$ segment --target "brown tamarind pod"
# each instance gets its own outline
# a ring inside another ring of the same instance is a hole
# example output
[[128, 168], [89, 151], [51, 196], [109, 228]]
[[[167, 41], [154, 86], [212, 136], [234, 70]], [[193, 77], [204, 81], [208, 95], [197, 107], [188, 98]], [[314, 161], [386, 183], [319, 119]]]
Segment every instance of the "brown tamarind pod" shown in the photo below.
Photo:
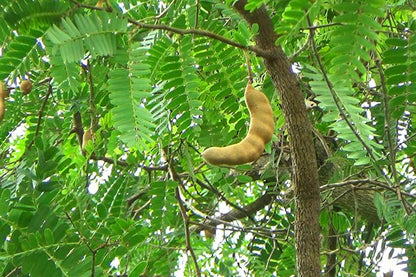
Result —
[[99, 0], [99, 2], [98, 0], [95, 6], [95, 7], [99, 8], [103, 8], [105, 1], [103, 0]]
[[88, 130], [84, 132], [83, 137], [82, 144], [81, 148], [83, 153], [86, 153], [86, 151], [85, 147], [90, 140], [92, 140], [93, 136], [93, 131], [90, 127], [89, 129], [86, 129]]
[[5, 101], [3, 97], [0, 97], [0, 123], [1, 123], [4, 117], [5, 113]]
[[212, 147], [205, 150], [202, 154], [203, 159], [208, 163], [214, 165], [238, 165], [252, 162], [258, 159], [263, 152], [265, 144], [271, 140], [274, 130], [274, 119], [273, 112], [269, 100], [264, 94], [264, 93], [254, 88], [251, 83], [248, 83], [245, 92], [245, 102], [248, 108], [250, 115], [250, 127], [247, 135], [241, 142], [224, 147]]
[[32, 89], [33, 85], [31, 81], [29, 80], [23, 80], [20, 85], [20, 88], [24, 96], [25, 95], [26, 95], [30, 93]]
[[3, 82], [0, 82], [0, 98], [5, 98], [9, 97], [10, 92], [9, 88], [6, 87]]
[[9, 96], [9, 89], [5, 87], [3, 82], [0, 82], [0, 123], [1, 123], [4, 117], [5, 113], [5, 98]]

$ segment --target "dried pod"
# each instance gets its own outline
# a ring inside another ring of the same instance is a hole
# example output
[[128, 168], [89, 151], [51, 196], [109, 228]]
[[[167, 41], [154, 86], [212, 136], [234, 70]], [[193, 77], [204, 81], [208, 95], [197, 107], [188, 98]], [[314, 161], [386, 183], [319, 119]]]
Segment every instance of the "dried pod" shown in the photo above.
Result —
[[268, 99], [263, 92], [256, 90], [250, 82], [245, 89], [245, 101], [250, 113], [250, 127], [247, 135], [241, 142], [224, 147], [212, 147], [205, 150], [202, 154], [203, 159], [208, 163], [214, 165], [238, 165], [252, 162], [259, 158], [262, 153], [263, 153], [265, 144], [271, 140], [274, 130], [274, 118], [272, 109]]
[[0, 98], [5, 98], [9, 97], [10, 91], [4, 84], [3, 82], [0, 82]]
[[5, 113], [5, 101], [3, 97], [0, 97], [0, 123], [1, 123], [4, 117]]
[[8, 88], [5, 87], [3, 82], [0, 82], [0, 123], [1, 123], [4, 117], [5, 113], [5, 98], [9, 96], [9, 92]]
[[93, 136], [93, 131], [90, 127], [88, 130], [84, 132], [83, 137], [82, 145], [81, 148], [83, 153], [85, 153], [86, 152], [85, 147], [90, 140], [92, 140]]
[[20, 88], [24, 96], [25, 95], [26, 95], [30, 93], [32, 89], [33, 85], [31, 81], [29, 80], [23, 80], [20, 85]]

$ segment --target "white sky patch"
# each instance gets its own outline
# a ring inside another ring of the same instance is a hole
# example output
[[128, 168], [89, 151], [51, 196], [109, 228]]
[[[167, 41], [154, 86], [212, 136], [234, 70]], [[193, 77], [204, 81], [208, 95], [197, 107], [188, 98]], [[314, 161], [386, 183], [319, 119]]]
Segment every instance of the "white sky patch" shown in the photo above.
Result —
[[385, 248], [383, 257], [380, 263], [380, 271], [377, 275], [377, 277], [383, 277], [383, 273], [386, 273], [392, 271], [394, 277], [407, 277], [409, 276], [407, 272], [403, 271], [406, 266], [406, 264], [398, 264], [404, 261], [403, 260], [397, 258], [397, 255], [400, 254], [404, 253], [404, 250], [401, 250], [395, 249], [392, 258], [388, 258], [388, 254], [392, 249], [388, 247]]
[[116, 257], [111, 261], [110, 265], [111, 267], [116, 269], [119, 268], [120, 265], [120, 261], [118, 257]]
[[94, 194], [98, 191], [100, 184], [104, 184], [104, 183], [108, 182], [109, 178], [110, 177], [112, 173], [112, 169], [113, 165], [108, 165], [108, 166], [102, 161], [98, 161], [97, 165], [100, 169], [101, 176], [97, 175], [90, 176], [90, 182], [88, 186], [88, 191], [90, 194]]

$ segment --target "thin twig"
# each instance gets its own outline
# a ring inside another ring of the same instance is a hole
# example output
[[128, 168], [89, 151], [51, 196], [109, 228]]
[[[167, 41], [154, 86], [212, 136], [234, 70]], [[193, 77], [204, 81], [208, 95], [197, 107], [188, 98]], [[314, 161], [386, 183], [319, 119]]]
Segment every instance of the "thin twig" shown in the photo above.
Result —
[[252, 71], [250, 58], [248, 53], [247, 50], [243, 50], [245, 55], [246, 60], [247, 68], [248, 73], [249, 81], [252, 85], [253, 82], [253, 73]]
[[192, 247], [191, 241], [190, 238], [189, 221], [189, 217], [186, 212], [186, 209], [183, 204], [180, 196], [179, 187], [175, 187], [175, 197], [177, 200], [180, 209], [181, 215], [184, 221], [185, 231], [185, 238], [186, 248], [190, 253], [195, 265], [196, 271], [196, 275], [199, 277], [201, 276], [201, 274], [197, 259], [197, 258]]
[[[314, 39], [314, 29], [310, 29], [311, 34], [310, 39], [311, 44], [314, 55], [318, 64], [320, 70], [322, 74], [336, 106], [341, 117], [345, 122], [354, 135], [365, 149], [368, 155], [373, 162], [374, 169], [381, 175], [379, 176], [384, 176], [383, 172], [377, 163], [377, 160], [373, 153], [372, 149], [367, 144], [360, 135], [352, 123], [349, 119], [342, 106], [333, 86], [333, 85], [325, 71], [324, 67], [317, 49]], [[310, 18], [308, 16], [308, 25], [312, 25]], [[388, 178], [385, 177], [386, 181], [390, 182]]]
[[[168, 164], [168, 168], [171, 179], [177, 182], [179, 186], [175, 188], [175, 197], [177, 200], [180, 210], [180, 212], [184, 222], [186, 248], [189, 252], [193, 260], [195, 267], [196, 272], [196, 276], [200, 277], [201, 273], [195, 253], [192, 247], [190, 236], [191, 236], [189, 226], [189, 218], [187, 214], [185, 206], [183, 205], [183, 201], [181, 198], [180, 193], [180, 189], [183, 185], [181, 178], [179, 176], [173, 166], [171, 159], [167, 157]], [[168, 156], [168, 152], [166, 148], [163, 149], [164, 155]]]
[[[40, 127], [44, 111], [45, 111], [46, 105], [50, 96], [53, 92], [52, 86], [50, 83], [48, 86], [48, 90], [42, 103], [41, 107], [38, 112], [38, 116], [37, 123], [36, 127], [35, 134], [34, 138], [35, 138], [39, 135]], [[35, 140], [33, 139], [28, 146], [28, 148], [29, 150], [32, 146]]]
[[[296, 58], [305, 50], [309, 47], [310, 41], [309, 37], [306, 41], [292, 56], [288, 57], [289, 60], [292, 64]], [[310, 33], [309, 36], [311, 35]]]
[[[133, 24], [140, 28], [148, 29], [153, 30], [162, 30], [178, 34], [185, 35], [190, 34], [202, 36], [209, 37], [240, 49], [244, 49], [249, 50], [264, 58], [272, 59], [276, 58], [272, 52], [253, 46], [247, 46], [214, 33], [207, 30], [195, 29], [196, 28], [187, 29], [183, 29], [161, 24], [148, 24], [139, 22], [128, 17], [127, 21]], [[96, 10], [105, 10], [102, 8], [98, 7], [84, 4], [74, 0], [69, 0], [74, 4], [79, 7]], [[113, 12], [107, 9], [106, 12]]]
[[391, 133], [390, 120], [391, 122], [389, 107], [389, 103], [388, 94], [386, 86], [384, 73], [382, 67], [381, 62], [378, 58], [376, 61], [376, 65], [379, 73], [381, 86], [384, 111], [385, 121], [384, 123], [385, 133], [387, 137], [387, 141], [390, 154], [389, 156], [390, 160], [390, 166], [393, 177], [393, 183], [396, 190], [397, 197], [401, 201], [404, 208], [408, 216], [411, 212], [403, 198], [403, 197], [399, 181], [396, 166], [396, 150]]
[[[343, 182], [333, 183], [321, 186], [320, 188], [321, 192], [325, 191], [332, 188], [341, 187], [352, 185], [360, 186], [361, 185], [366, 184], [370, 184], [379, 187], [383, 189], [389, 190], [393, 192], [395, 192], [395, 188], [390, 186], [387, 184], [379, 181], [368, 179], [359, 179], [357, 180], [348, 180]], [[412, 194], [404, 192], [400, 192], [405, 196], [416, 200], [416, 196]], [[363, 190], [367, 189], [368, 190], [375, 190], [371, 188], [362, 188]]]
[[174, 0], [172, 1], [171, 1], [167, 7], [158, 15], [155, 17], [156, 21], [156, 23], [164, 16], [166, 15], [172, 5], [172, 4], [176, 2], [175, 0]]
[[94, 102], [95, 97], [94, 90], [94, 84], [92, 74], [92, 69], [90, 64], [90, 60], [88, 58], [87, 65], [87, 71], [86, 73], [88, 77], [88, 80], [90, 92], [89, 100], [90, 112], [90, 129], [93, 130], [97, 124], [95, 103]]
[[199, 21], [199, 17], [200, 1], [198, 0], [196, 0], [195, 9], [196, 7], [195, 19], [195, 23], [194, 28], [197, 29], [198, 27]]
[[329, 24], [316, 25], [312, 25], [305, 27], [301, 27], [300, 30], [315, 30], [317, 29], [330, 27], [343, 25], [343, 23], [327, 23]]
[[[96, 161], [100, 160], [110, 164], [113, 164], [125, 167], [129, 166], [130, 164], [129, 165], [126, 161], [120, 160], [114, 160], [110, 158], [103, 156], [97, 156], [93, 155], [89, 158]], [[149, 171], [166, 171], [168, 170], [168, 166], [165, 164], [166, 165], [156, 166], [147, 166], [140, 164], [136, 165], [134, 165], [144, 170]]]
[[65, 210], [65, 215], [70, 222], [73, 227], [78, 233], [81, 239], [85, 244], [91, 253], [92, 255], [91, 275], [89, 276], [94, 277], [95, 275], [95, 257], [97, 250], [94, 250], [89, 243], [86, 237], [82, 235], [82, 233], [77, 227], [69, 214]]
[[178, 34], [184, 35], [191, 34], [202, 36], [209, 37], [240, 49], [244, 49], [249, 50], [255, 53], [259, 56], [266, 58], [271, 59], [275, 58], [271, 52], [262, 49], [254, 46], [247, 46], [219, 35], [210, 31], [206, 30], [192, 28], [190, 29], [183, 29], [161, 24], [159, 25], [141, 23], [132, 19], [128, 19], [129, 22], [139, 27], [140, 28], [156, 30], [162, 30], [172, 32]]

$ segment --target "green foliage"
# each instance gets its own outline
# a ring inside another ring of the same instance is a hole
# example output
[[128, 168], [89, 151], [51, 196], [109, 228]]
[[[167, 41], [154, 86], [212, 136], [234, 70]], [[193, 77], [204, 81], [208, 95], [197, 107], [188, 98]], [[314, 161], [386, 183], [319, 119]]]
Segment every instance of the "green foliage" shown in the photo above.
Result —
[[365, 118], [365, 111], [363, 107], [360, 107], [360, 101], [353, 95], [353, 91], [351, 84], [340, 78], [334, 77], [334, 82], [325, 78], [319, 72], [315, 71], [314, 73], [305, 72], [305, 76], [313, 80], [310, 84], [313, 90], [317, 95], [316, 99], [320, 102], [320, 106], [327, 112], [322, 118], [323, 121], [330, 123], [330, 128], [339, 134], [336, 136], [344, 141], [343, 150], [347, 152], [348, 157], [355, 160], [355, 165], [364, 165], [369, 163], [371, 159], [375, 162], [379, 159], [378, 150], [382, 147], [374, 140], [375, 134], [375, 128], [365, 124], [371, 121]]
[[[387, 69], [385, 71], [387, 94], [389, 99], [388, 105], [392, 120], [396, 121], [398, 126], [397, 130], [407, 130], [407, 134], [409, 137], [413, 137], [414, 131], [413, 124], [409, 127], [409, 113], [413, 123], [415, 109], [413, 104], [416, 98], [415, 81], [416, 83], [416, 58], [414, 51], [416, 48], [416, 37], [414, 34], [410, 34], [407, 38], [397, 37], [393, 37], [386, 40], [387, 49], [383, 54], [383, 63], [387, 65]], [[404, 150], [408, 155], [412, 156], [415, 149], [415, 140], [411, 139], [408, 140], [406, 149]]]
[[307, 20], [309, 13], [313, 10], [312, 1], [304, 0], [296, 0], [294, 1], [289, 1], [286, 6], [281, 16], [278, 20], [276, 31], [280, 34], [280, 36], [277, 42], [279, 44], [287, 40], [299, 39], [304, 35], [299, 34], [299, 30], [307, 25]]
[[151, 86], [149, 79], [150, 70], [148, 66], [142, 62], [146, 50], [141, 48], [139, 44], [132, 44], [129, 53], [129, 64], [127, 64], [127, 69], [119, 68], [110, 72], [108, 88], [110, 95], [111, 102], [114, 106], [113, 111], [113, 117], [115, 126], [121, 133], [121, 138], [129, 147], [133, 147], [138, 144], [141, 140], [148, 141], [152, 140], [149, 135], [153, 127], [152, 120], [152, 116], [144, 106], [143, 100], [150, 95]]
[[[263, 90], [271, 101], [276, 118], [275, 137], [259, 163], [230, 169], [203, 165], [199, 153], [206, 147], [227, 145], [240, 141], [247, 133], [250, 118], [243, 97], [248, 77], [244, 51], [225, 42], [231, 40], [241, 45], [257, 47], [255, 38], [262, 26], [248, 24], [233, 8], [234, 1], [172, 1], [167, 4], [157, 1], [106, 1], [102, 9], [95, 7], [98, 1], [0, 1], [1, 10], [0, 31], [0, 77], [12, 90], [5, 102], [6, 114], [0, 127], [0, 276], [78, 276], [196, 276], [195, 258], [203, 276], [296, 276], [294, 238], [295, 209], [291, 175], [293, 171], [285, 123], [274, 86], [261, 58], [249, 51], [255, 85]], [[408, 273], [416, 273], [414, 193], [415, 113], [415, 25], [413, 8], [404, 1], [322, 0], [270, 1], [248, 0], [245, 9], [252, 11], [264, 6], [279, 37], [276, 43], [291, 59], [306, 97], [319, 104], [307, 112], [313, 125], [322, 190], [321, 235], [323, 270], [330, 262], [330, 253], [336, 255], [335, 273], [344, 276], [375, 276], [382, 255], [397, 255], [405, 260]], [[79, 141], [87, 128], [93, 128], [95, 136], [83, 154]], [[21, 79], [31, 79], [34, 85], [32, 92], [23, 96], [19, 87]], [[246, 214], [240, 207], [261, 205], [253, 214]], [[362, 208], [375, 213], [372, 221], [362, 215]], [[216, 231], [214, 238], [203, 236], [204, 231]], [[209, 36], [193, 33], [194, 29], [209, 32]], [[336, 237], [335, 249], [330, 243]], [[220, 217], [230, 211], [229, 218]]]
[[115, 14], [102, 12], [95, 12], [88, 15], [74, 15], [74, 22], [69, 18], [62, 19], [62, 29], [55, 25], [50, 28], [47, 33], [47, 37], [54, 45], [51, 51], [51, 55], [61, 54], [64, 63], [79, 62], [85, 55], [85, 50], [89, 51], [89, 54], [93, 57], [113, 55], [116, 50], [116, 33], [125, 32], [127, 23], [125, 19], [119, 18]]
[[2, 20], [0, 30], [0, 41], [8, 41], [11, 34], [15, 31], [19, 34], [26, 34], [26, 32], [31, 32], [35, 29], [39, 29], [44, 30], [54, 23], [61, 19], [67, 11], [69, 7], [67, 2], [61, 1], [48, 0], [32, 1], [28, 0], [18, 1], [8, 1], [2, 0], [0, 3], [2, 13], [1, 16]]
[[37, 42], [37, 38], [41, 33], [33, 30], [32, 34], [18, 36], [10, 43], [5, 51], [0, 63], [1, 72], [0, 73], [0, 78], [5, 78], [9, 76], [13, 79], [19, 76], [22, 76], [29, 72], [32, 65], [40, 65], [40, 57], [44, 56], [44, 51], [40, 48]]
[[366, 118], [365, 109], [353, 88], [356, 83], [367, 78], [368, 65], [371, 60], [371, 53], [377, 51], [375, 43], [378, 39], [377, 31], [382, 28], [373, 18], [382, 15], [383, 1], [374, 2], [359, 1], [355, 2], [343, 2], [335, 5], [334, 9], [338, 14], [333, 21], [336, 25], [331, 33], [331, 37], [329, 51], [322, 51], [322, 65], [317, 69], [306, 66], [305, 75], [312, 80], [310, 84], [321, 106], [327, 112], [322, 119], [331, 124], [330, 128], [338, 133], [338, 137], [346, 142], [342, 149], [348, 153], [348, 157], [355, 160], [356, 165], [363, 165], [380, 160], [378, 152], [381, 148], [376, 139], [376, 129], [368, 124], [370, 120]]

